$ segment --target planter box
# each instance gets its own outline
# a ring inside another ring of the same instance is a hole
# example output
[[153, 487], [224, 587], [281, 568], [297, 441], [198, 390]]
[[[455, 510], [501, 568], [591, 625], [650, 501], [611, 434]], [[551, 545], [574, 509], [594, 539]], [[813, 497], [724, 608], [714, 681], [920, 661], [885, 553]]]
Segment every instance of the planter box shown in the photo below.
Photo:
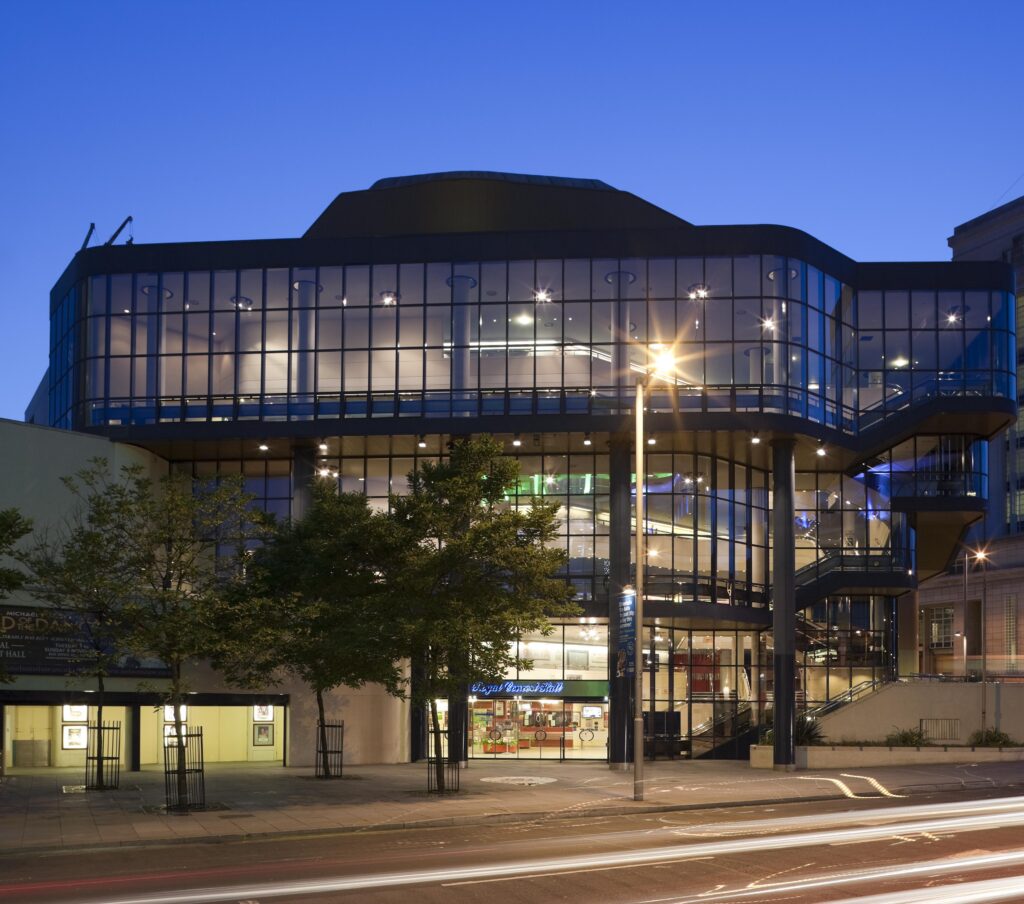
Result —
[[494, 743], [484, 742], [483, 747], [483, 753], [489, 754], [513, 753], [517, 752], [517, 745], [514, 743], [504, 744], [506, 743]]
[[[822, 745], [796, 748], [796, 768], [801, 769], [830, 769], [878, 766], [1002, 762], [1024, 762], [1024, 747], [996, 748], [945, 746], [907, 747]], [[752, 745], [750, 749], [750, 764], [752, 768], [773, 769], [773, 747], [766, 745]]]

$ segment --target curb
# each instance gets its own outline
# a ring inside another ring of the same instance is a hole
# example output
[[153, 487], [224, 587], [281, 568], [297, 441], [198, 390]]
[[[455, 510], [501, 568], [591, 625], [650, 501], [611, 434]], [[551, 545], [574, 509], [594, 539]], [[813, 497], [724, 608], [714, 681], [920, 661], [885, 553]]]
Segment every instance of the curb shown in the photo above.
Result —
[[[519, 824], [537, 821], [556, 822], [561, 820], [625, 815], [729, 809], [850, 799], [845, 794], [828, 794], [811, 796], [772, 798], [705, 803], [651, 805], [643, 803], [637, 805], [621, 804], [583, 808], [571, 811], [476, 814], [405, 821], [305, 829], [210, 835], [147, 840], [137, 839], [115, 842], [92, 842], [69, 845], [26, 845], [7, 851], [0, 851], [0, 857], [37, 854], [74, 853], [90, 850], [108, 850], [120, 848], [174, 846], [189, 844], [223, 844], [272, 839], [326, 837], [351, 834], [486, 825]], [[987, 780], [972, 780], [959, 782], [926, 783], [904, 786], [892, 790], [908, 796], [915, 796], [932, 793], [1020, 787], [1022, 783], [1015, 782], [1002, 784]], [[870, 796], [856, 799], [874, 799]]]

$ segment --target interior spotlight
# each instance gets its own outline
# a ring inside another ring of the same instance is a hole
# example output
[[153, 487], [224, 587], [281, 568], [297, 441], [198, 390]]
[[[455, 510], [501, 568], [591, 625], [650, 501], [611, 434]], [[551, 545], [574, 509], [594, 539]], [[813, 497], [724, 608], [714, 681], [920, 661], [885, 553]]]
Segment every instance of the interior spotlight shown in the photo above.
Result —
[[519, 433], [516, 433], [511, 444], [515, 447], [521, 447], [522, 443]]
[[426, 448], [427, 444], [426, 442], [425, 435], [421, 433], [417, 444], [420, 449]]
[[583, 439], [583, 446], [591, 446], [592, 443], [591, 436], [588, 432]]

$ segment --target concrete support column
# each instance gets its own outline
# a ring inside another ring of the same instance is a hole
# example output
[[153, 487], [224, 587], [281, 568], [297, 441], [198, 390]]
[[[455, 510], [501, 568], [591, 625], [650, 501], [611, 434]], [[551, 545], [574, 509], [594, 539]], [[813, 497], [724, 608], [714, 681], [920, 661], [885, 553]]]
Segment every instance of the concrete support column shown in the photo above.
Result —
[[475, 279], [466, 275], [455, 275], [447, 281], [452, 290], [452, 341], [451, 364], [451, 387], [453, 399], [464, 398], [467, 391], [476, 387], [469, 387], [471, 365], [470, 346], [472, 332], [471, 321], [473, 309], [469, 292], [478, 285]]
[[296, 520], [301, 519], [309, 509], [312, 501], [312, 486], [315, 470], [315, 456], [313, 448], [298, 447], [293, 450], [292, 473], [292, 488], [291, 517]]
[[630, 436], [626, 433], [611, 436], [609, 447], [610, 501], [608, 598], [609, 640], [609, 761], [612, 768], [625, 768], [632, 760], [630, 726], [632, 715], [630, 678], [626, 675], [616, 677], [616, 664], [619, 641], [618, 630], [618, 598], [623, 589], [631, 584], [631, 497], [632, 477]]
[[141, 770], [141, 706], [137, 704], [126, 706], [127, 736], [127, 771], [137, 772]]
[[774, 706], [774, 764], [776, 768], [791, 769], [795, 764], [794, 736], [795, 716], [795, 528], [795, 440], [786, 438], [772, 441], [773, 463], [773, 493], [772, 514], [773, 536], [772, 563]]

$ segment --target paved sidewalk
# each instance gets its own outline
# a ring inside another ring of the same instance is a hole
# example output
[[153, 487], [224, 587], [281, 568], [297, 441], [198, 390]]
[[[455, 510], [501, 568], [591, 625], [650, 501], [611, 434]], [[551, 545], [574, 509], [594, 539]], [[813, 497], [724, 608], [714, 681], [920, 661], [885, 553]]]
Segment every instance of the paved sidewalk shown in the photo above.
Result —
[[163, 773], [154, 769], [122, 774], [120, 791], [85, 793], [74, 788], [82, 782], [81, 770], [12, 770], [0, 785], [0, 853], [121, 845], [240, 839], [277, 834], [319, 833], [506, 822], [651, 811], [733, 806], [841, 797], [876, 797], [973, 788], [1024, 788], [1024, 774], [1019, 763], [901, 767], [786, 773], [751, 770], [745, 761], [682, 761], [646, 764], [646, 801], [632, 801], [632, 773], [613, 772], [602, 763], [544, 763], [537, 761], [475, 761], [462, 774], [462, 792], [440, 798], [426, 793], [426, 764], [347, 767], [343, 780], [318, 781], [309, 770], [259, 764], [221, 764], [206, 767], [207, 811], [172, 816], [163, 811]]

